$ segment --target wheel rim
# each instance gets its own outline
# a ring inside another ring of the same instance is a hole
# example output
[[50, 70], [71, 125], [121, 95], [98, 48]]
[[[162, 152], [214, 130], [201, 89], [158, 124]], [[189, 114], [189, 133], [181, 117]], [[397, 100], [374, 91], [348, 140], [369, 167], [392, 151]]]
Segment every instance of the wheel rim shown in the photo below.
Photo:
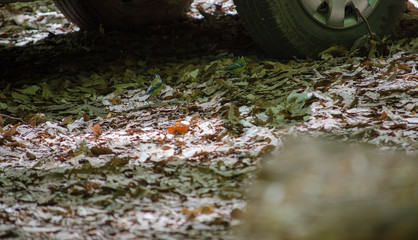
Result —
[[341, 29], [348, 28], [352, 27], [360, 23], [362, 20], [359, 14], [357, 13], [356, 8], [358, 9], [362, 16], [366, 18], [372, 13], [374, 9], [378, 4], [379, 0], [299, 0], [300, 3], [306, 11], [308, 15], [316, 21], [325, 26], [331, 28]]

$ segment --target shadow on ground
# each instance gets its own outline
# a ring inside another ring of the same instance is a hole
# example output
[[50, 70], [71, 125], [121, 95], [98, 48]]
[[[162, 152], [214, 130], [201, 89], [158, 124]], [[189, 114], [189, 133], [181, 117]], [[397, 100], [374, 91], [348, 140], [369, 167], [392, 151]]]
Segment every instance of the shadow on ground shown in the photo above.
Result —
[[34, 44], [28, 44], [22, 47], [0, 47], [0, 53], [2, 61], [0, 68], [0, 81], [3, 88], [10, 84], [15, 88], [27, 84], [35, 84], [40, 81], [61, 76], [65, 77], [77, 75], [81, 72], [94, 72], [98, 73], [117, 70], [111, 67], [118, 65], [130, 68], [135, 66], [138, 61], [145, 62], [147, 66], [163, 64], [168, 62], [181, 64], [192, 59], [198, 60], [203, 58], [207, 60], [215, 60], [227, 55], [263, 55], [261, 51], [251, 40], [240, 23], [237, 15], [228, 15], [216, 21], [196, 20], [186, 20], [165, 25], [147, 26], [139, 32], [124, 33], [120, 32], [76, 32], [63, 35], [55, 35], [51, 34], [45, 39]]

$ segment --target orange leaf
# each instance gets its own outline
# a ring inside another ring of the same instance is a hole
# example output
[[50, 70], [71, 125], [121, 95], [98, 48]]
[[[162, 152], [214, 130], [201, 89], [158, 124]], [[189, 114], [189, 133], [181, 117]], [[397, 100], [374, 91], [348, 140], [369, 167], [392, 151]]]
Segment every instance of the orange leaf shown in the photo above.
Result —
[[15, 125], [9, 129], [3, 132], [2, 134], [4, 139], [6, 139], [11, 140], [11, 136], [15, 134], [16, 134], [17, 130], [17, 127], [20, 125], [18, 124]]
[[92, 131], [96, 138], [100, 136], [102, 133], [101, 129], [99, 124], [97, 124], [93, 126], [89, 125], [89, 127]]
[[194, 218], [201, 214], [209, 214], [213, 213], [213, 212], [215, 208], [213, 205], [206, 205], [208, 206], [204, 206], [198, 207], [192, 210], [190, 209], [184, 208], [182, 209], [183, 213], [184, 214], [190, 219]]
[[168, 127], [167, 130], [170, 134], [179, 133], [187, 133], [189, 128], [189, 125], [187, 125], [183, 123], [180, 121], [176, 122], [173, 126]]

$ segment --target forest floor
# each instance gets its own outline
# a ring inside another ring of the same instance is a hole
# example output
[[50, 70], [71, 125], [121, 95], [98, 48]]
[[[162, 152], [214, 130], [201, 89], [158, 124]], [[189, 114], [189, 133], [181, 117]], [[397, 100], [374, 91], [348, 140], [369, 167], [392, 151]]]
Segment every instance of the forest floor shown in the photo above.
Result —
[[[414, 156], [418, 155], [418, 81], [416, 64], [418, 60], [417, 17], [405, 14], [396, 35], [386, 42], [390, 55], [374, 58], [346, 54], [334, 57], [331, 51], [313, 59], [297, 59], [278, 61], [266, 56], [252, 41], [235, 15], [222, 14], [234, 11], [231, 1], [224, 1], [223, 10], [213, 12], [213, 5], [201, 5], [217, 16], [213, 19], [193, 18], [165, 25], [151, 26], [134, 33], [106, 32], [81, 32], [61, 15], [49, 1], [8, 5], [0, 8], [0, 47], [0, 238], [83, 239], [232, 239], [234, 227], [242, 223], [241, 217], [246, 205], [246, 192], [267, 156], [277, 155], [286, 136], [328, 137], [338, 141], [371, 145], [380, 151], [399, 151]], [[212, 72], [217, 68], [231, 64], [240, 54], [246, 57], [248, 65], [241, 76]], [[156, 72], [163, 78], [164, 88], [157, 98], [142, 96]], [[195, 3], [189, 16], [198, 16]]]

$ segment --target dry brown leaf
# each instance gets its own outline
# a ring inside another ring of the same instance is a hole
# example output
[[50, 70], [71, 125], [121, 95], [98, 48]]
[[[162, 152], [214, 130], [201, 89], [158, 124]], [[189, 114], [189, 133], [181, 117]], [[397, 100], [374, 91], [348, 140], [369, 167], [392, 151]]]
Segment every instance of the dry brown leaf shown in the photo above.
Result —
[[379, 121], [380, 120], [384, 120], [388, 118], [388, 115], [384, 110], [381, 114]]
[[23, 143], [15, 142], [11, 142], [6, 144], [5, 145], [5, 146], [14, 147], [22, 147], [22, 148], [26, 147]]
[[163, 150], [167, 150], [171, 149], [171, 147], [166, 145], [164, 146], [162, 146], [161, 149]]
[[90, 147], [90, 152], [91, 150], [92, 154], [97, 156], [100, 155], [108, 154], [112, 154], [114, 153], [110, 148], [104, 147], [92, 147], [91, 149]]
[[73, 118], [71, 114], [70, 116], [68, 116], [62, 119], [62, 124], [66, 125], [67, 124], [71, 123], [73, 120]]
[[30, 115], [29, 121], [28, 121], [30, 125], [34, 127], [38, 124], [44, 122], [45, 122], [45, 115], [41, 113], [36, 113], [38, 114], [35, 114], [31, 116]]
[[212, 205], [209, 205], [201, 207], [201, 213], [204, 214], [210, 214], [214, 211], [215, 207]]
[[89, 121], [90, 119], [90, 117], [88, 113], [84, 113], [82, 117], [83, 117], [84, 121]]

